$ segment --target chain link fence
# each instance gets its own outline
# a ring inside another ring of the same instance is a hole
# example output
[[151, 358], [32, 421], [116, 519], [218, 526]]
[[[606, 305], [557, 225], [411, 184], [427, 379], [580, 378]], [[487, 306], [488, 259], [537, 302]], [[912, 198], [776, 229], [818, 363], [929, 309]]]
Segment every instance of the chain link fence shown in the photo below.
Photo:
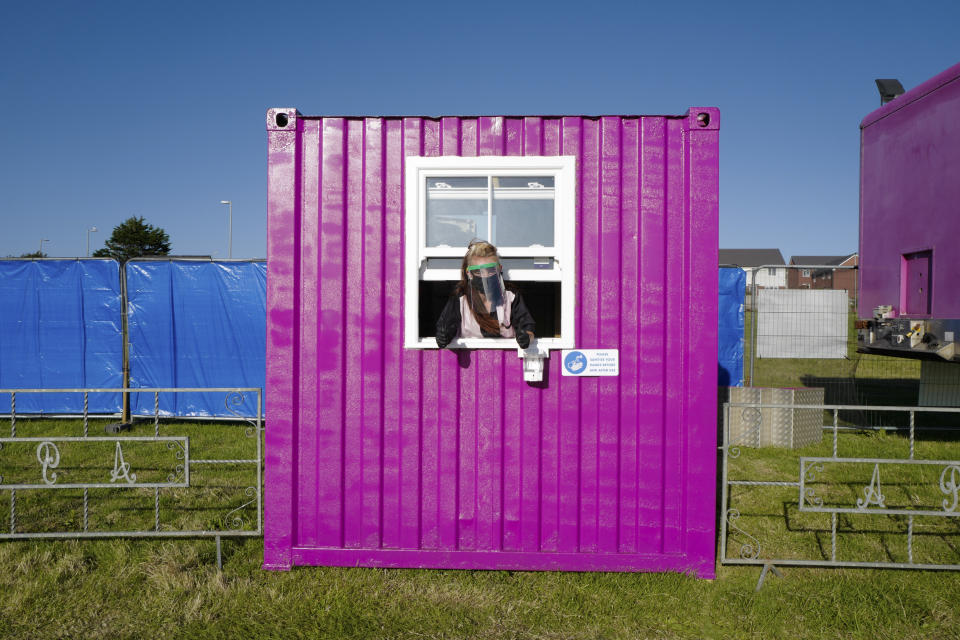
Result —
[[[744, 383], [745, 387], [823, 388], [824, 404], [866, 407], [861, 410], [845, 410], [840, 417], [843, 424], [869, 427], [904, 426], [910, 418], [898, 412], [868, 410], [868, 406], [916, 406], [930, 403], [930, 398], [940, 398], [938, 406], [958, 406], [953, 401], [960, 383], [960, 365], [858, 352], [857, 324], [858, 318], [858, 271], [856, 266], [812, 265], [774, 265], [746, 268], [744, 364]], [[932, 420], [956, 419], [952, 414], [930, 416]]]

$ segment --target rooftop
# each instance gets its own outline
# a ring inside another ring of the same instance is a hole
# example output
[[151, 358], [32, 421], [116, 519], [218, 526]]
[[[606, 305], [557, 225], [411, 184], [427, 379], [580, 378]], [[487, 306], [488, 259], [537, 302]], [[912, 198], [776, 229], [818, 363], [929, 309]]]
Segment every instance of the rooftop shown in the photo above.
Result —
[[821, 255], [811, 256], [792, 256], [789, 264], [794, 265], [810, 265], [814, 266], [825, 265], [840, 265], [851, 257], [857, 255], [855, 252], [850, 254], [835, 256], [825, 256]]
[[779, 249], [725, 249], [721, 248], [719, 251], [719, 263], [722, 265], [733, 265], [743, 267], [750, 267], [770, 265], [784, 265], [785, 263], [782, 255]]

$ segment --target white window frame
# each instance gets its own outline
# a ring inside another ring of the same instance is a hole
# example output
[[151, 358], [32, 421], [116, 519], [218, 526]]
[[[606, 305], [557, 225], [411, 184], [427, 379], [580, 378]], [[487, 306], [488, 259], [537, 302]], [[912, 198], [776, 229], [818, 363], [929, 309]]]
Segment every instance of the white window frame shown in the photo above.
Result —
[[811, 270], [809, 269], [802, 269], [801, 272], [801, 277], [809, 278], [811, 275]]
[[[426, 268], [428, 258], [462, 258], [467, 247], [426, 247], [426, 182], [429, 177], [550, 176], [554, 177], [554, 247], [545, 247], [537, 245], [521, 248], [497, 247], [501, 258], [549, 258], [553, 260], [553, 269], [504, 269], [505, 280], [561, 282], [561, 337], [536, 338], [534, 346], [541, 350], [574, 348], [575, 315], [576, 235], [576, 156], [486, 156], [478, 157], [440, 156], [430, 157], [410, 156], [405, 158], [405, 188], [404, 347], [411, 349], [438, 349], [435, 338], [420, 338], [419, 333], [419, 281], [460, 281], [460, 269]], [[456, 338], [449, 344], [450, 348], [489, 349], [517, 349], [516, 339], [511, 338]]]

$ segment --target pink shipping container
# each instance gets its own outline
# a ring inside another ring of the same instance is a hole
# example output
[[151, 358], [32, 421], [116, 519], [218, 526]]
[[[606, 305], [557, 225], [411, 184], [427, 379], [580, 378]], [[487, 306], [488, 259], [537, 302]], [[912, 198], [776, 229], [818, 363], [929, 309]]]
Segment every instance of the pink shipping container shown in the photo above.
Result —
[[[715, 561], [717, 422], [718, 153], [719, 111], [696, 107], [679, 116], [306, 117], [291, 109], [268, 110], [268, 243], [265, 537], [264, 567], [283, 571], [297, 565], [612, 571], [680, 571], [713, 578]], [[438, 350], [430, 328], [459, 266], [468, 235], [491, 239], [501, 250], [506, 277], [521, 288], [537, 320], [537, 342], [524, 359], [511, 339], [473, 339]], [[617, 366], [603, 375], [571, 375], [570, 350], [606, 350]]]

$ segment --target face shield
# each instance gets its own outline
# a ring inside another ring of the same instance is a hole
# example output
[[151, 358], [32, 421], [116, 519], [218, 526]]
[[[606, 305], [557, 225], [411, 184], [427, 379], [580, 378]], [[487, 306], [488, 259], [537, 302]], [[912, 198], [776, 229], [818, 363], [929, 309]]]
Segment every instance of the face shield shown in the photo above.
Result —
[[467, 273], [472, 291], [470, 298], [474, 310], [480, 314], [497, 313], [499, 307], [501, 312], [505, 301], [505, 290], [498, 263], [493, 262], [484, 264], [467, 267]]

